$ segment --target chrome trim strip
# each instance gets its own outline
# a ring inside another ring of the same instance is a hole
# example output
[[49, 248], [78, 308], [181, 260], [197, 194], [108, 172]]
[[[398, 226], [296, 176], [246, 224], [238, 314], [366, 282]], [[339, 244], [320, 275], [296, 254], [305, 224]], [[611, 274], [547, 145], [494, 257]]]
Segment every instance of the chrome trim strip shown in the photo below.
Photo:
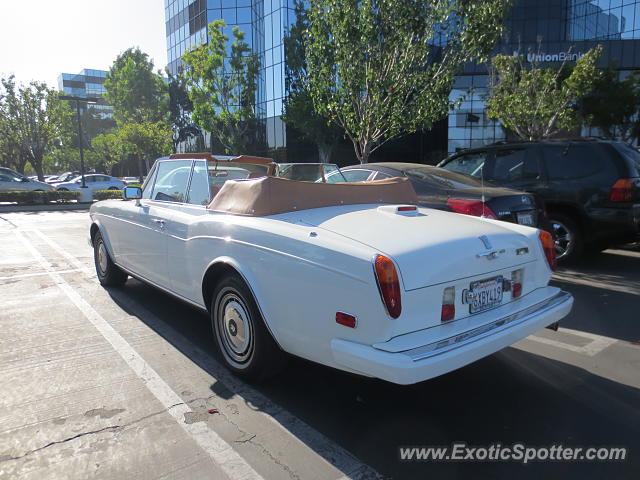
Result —
[[552, 297], [512, 314], [503, 317], [488, 324], [473, 329], [454, 336], [449, 337], [430, 344], [399, 352], [409, 357], [414, 361], [418, 361], [450, 351], [502, 331], [529, 320], [532, 315], [543, 313], [550, 309], [558, 306], [568, 301], [572, 298], [572, 294], [562, 291]]

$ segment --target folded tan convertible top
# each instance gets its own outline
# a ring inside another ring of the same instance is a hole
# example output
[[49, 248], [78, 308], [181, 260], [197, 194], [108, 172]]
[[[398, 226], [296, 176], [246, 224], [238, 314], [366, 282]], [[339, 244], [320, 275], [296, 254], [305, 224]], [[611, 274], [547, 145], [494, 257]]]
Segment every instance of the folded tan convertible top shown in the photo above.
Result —
[[418, 204], [418, 199], [409, 179], [396, 177], [368, 182], [340, 183], [322, 183], [304, 182], [274, 177], [263, 177], [257, 179], [235, 180], [226, 182], [208, 206], [209, 210], [251, 216], [264, 216], [293, 211], [331, 206], [361, 204], [389, 203], [394, 204]]

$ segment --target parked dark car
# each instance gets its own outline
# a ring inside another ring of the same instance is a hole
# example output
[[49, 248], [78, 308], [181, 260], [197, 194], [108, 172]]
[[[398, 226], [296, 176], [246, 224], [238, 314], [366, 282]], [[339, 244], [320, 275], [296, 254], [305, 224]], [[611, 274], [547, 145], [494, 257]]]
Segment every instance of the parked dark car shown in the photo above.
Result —
[[442, 161], [439, 166], [454, 172], [465, 173], [506, 187], [520, 189], [535, 194], [543, 200], [554, 230], [558, 259], [566, 261], [577, 260], [585, 251], [598, 252], [616, 244], [636, 241], [640, 236], [640, 153], [623, 143], [591, 139], [512, 143], [503, 142], [457, 153]]
[[532, 226], [539, 226], [545, 219], [544, 211], [537, 203], [533, 195], [523, 192], [496, 186], [468, 175], [422, 164], [388, 162], [390, 163], [372, 163], [361, 165], [355, 165], [341, 168], [342, 175], [350, 182], [382, 179], [397, 176], [409, 178], [423, 206], [477, 216], [482, 216]]

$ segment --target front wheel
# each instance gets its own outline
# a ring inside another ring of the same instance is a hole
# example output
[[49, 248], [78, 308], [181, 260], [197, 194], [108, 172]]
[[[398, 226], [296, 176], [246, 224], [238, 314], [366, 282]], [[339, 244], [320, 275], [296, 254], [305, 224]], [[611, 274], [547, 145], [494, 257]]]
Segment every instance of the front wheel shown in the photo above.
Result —
[[284, 352], [279, 348], [266, 327], [260, 312], [251, 292], [241, 277], [236, 274], [230, 274], [223, 278], [215, 288], [212, 296], [211, 319], [214, 338], [226, 366], [235, 374], [249, 381], [258, 381], [266, 379], [274, 375], [283, 367], [286, 360]]
[[112, 260], [106, 248], [104, 241], [100, 232], [97, 232], [94, 239], [94, 259], [97, 276], [100, 283], [104, 286], [118, 286], [123, 285], [129, 276], [117, 266]]
[[70, 191], [66, 188], [62, 187], [63, 188], [56, 189], [59, 191]]

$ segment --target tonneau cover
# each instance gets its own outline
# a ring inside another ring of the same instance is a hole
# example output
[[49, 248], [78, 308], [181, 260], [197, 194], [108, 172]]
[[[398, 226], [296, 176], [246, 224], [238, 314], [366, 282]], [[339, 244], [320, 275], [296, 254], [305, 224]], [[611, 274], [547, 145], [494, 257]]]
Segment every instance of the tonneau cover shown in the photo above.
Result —
[[418, 204], [418, 199], [409, 179], [396, 177], [368, 182], [338, 183], [322, 183], [304, 182], [275, 177], [263, 177], [255, 179], [230, 180], [225, 183], [207, 208], [213, 211], [252, 216], [264, 216], [300, 210], [342, 205], [367, 204]]

